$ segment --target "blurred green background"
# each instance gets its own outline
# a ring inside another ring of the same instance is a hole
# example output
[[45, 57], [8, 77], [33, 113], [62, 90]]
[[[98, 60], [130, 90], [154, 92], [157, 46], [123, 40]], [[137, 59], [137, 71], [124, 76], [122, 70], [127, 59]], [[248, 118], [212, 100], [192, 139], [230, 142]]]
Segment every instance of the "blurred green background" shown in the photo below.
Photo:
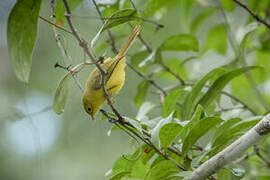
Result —
[[[115, 160], [122, 155], [133, 151], [132, 146], [136, 146], [124, 132], [114, 131], [108, 136], [111, 126], [110, 122], [98, 120], [94, 122], [84, 111], [81, 102], [81, 92], [77, 87], [74, 82], [70, 83], [70, 93], [65, 111], [61, 116], [56, 115], [51, 108], [55, 90], [60, 80], [67, 71], [53, 67], [56, 62], [63, 64], [62, 56], [56, 44], [51, 26], [40, 20], [37, 40], [33, 56], [33, 64], [29, 84], [23, 84], [16, 79], [9, 57], [6, 39], [6, 23], [8, 14], [15, 2], [14, 0], [0, 0], [0, 33], [1, 37], [0, 58], [0, 154], [0, 179], [7, 180], [43, 180], [48, 179], [52, 180], [61, 179], [69, 180], [80, 179], [93, 179], [100, 180], [105, 179], [105, 173], [110, 170]], [[178, 5], [165, 14], [166, 9], [162, 9], [154, 18], [166, 27], [158, 31], [155, 30], [155, 26], [144, 22], [142, 36], [155, 47], [168, 37], [174, 34], [189, 32], [180, 11]], [[101, 25], [100, 19], [93, 18], [98, 16], [89, 0], [85, 0], [73, 13], [72, 21], [85, 39], [91, 40], [97, 32]], [[232, 56], [232, 50], [229, 46], [226, 57], [213, 52], [206, 53], [199, 61], [193, 61], [187, 64], [185, 77], [191, 80], [196, 79], [211, 69], [228, 63]], [[137, 90], [137, 86], [141, 79], [127, 68], [126, 84], [116, 98], [116, 106], [122, 114], [134, 118], [138, 109], [134, 106], [133, 99]], [[74, 65], [82, 61], [82, 51], [74, 38], [67, 34], [61, 32], [65, 46], [72, 58], [71, 64]], [[128, 25], [123, 25], [113, 29], [113, 33], [118, 35], [117, 46], [119, 48], [125, 37], [131, 31]], [[220, 16], [214, 16], [200, 28], [199, 35], [201, 42], [205, 39], [208, 30], [214, 25], [208, 22], [219, 22]], [[230, 19], [233, 28], [239, 27], [247, 16], [237, 10], [234, 14], [229, 14], [229, 18], [237, 16], [238, 20]], [[50, 14], [50, 6], [49, 1], [44, 1], [41, 10], [41, 15], [49, 20]], [[79, 75], [79, 80], [83, 85], [92, 67], [86, 67]], [[100, 51], [99, 55], [113, 56], [110, 47]], [[136, 42], [129, 52], [131, 54], [142, 48], [140, 43]], [[179, 55], [183, 57], [193, 55], [185, 53], [164, 54], [168, 57], [174, 57]], [[201, 11], [194, 6], [192, 17]], [[143, 5], [144, 1], [135, 1], [139, 8]], [[107, 36], [103, 34], [99, 44], [106, 40]], [[159, 98], [156, 94], [152, 93], [152, 97]], [[165, 84], [169, 81], [161, 81], [159, 82]], [[171, 79], [170, 83], [176, 81]]]

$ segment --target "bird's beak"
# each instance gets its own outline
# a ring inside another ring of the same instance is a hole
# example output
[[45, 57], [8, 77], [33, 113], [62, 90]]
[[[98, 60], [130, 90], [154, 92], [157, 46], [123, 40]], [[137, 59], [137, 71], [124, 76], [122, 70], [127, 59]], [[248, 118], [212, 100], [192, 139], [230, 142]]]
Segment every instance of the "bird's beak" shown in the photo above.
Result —
[[92, 120], [95, 120], [95, 116], [93, 115], [91, 115]]

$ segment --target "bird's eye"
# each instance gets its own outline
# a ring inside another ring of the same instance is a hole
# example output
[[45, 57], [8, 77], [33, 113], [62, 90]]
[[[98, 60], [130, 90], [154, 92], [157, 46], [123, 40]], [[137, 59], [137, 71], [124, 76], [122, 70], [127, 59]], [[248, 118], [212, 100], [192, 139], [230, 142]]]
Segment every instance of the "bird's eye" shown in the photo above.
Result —
[[88, 111], [91, 112], [92, 110], [92, 109], [88, 107]]

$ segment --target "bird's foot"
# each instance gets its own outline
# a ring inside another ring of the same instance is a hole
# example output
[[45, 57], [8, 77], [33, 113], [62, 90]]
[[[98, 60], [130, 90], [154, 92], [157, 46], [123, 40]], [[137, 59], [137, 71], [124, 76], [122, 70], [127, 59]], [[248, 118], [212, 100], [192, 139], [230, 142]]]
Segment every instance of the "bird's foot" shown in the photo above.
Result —
[[113, 104], [115, 103], [115, 99], [113, 97], [109, 97], [109, 101], [108, 99], [107, 102], [108, 105]]

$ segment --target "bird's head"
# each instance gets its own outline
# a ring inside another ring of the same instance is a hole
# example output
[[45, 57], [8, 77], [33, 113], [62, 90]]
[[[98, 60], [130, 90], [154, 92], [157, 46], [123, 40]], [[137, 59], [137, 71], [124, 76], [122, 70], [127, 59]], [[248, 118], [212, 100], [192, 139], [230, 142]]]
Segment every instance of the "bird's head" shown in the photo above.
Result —
[[83, 100], [83, 102], [84, 110], [91, 116], [92, 120], [95, 120], [95, 117], [100, 108], [102, 104], [103, 103], [100, 103], [98, 99], [92, 98], [91, 97], [93, 96], [86, 94], [88, 93], [84, 93]]

